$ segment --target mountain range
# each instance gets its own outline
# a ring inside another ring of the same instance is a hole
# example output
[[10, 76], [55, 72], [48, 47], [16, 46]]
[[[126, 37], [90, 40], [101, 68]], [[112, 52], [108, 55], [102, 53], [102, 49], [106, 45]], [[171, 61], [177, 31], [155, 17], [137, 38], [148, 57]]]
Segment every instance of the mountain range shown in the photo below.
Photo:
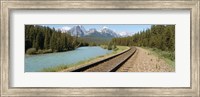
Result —
[[77, 25], [75, 26], [71, 27], [73, 28], [64, 27], [57, 30], [61, 30], [64, 34], [66, 32], [71, 34], [72, 36], [85, 37], [93, 37], [104, 38], [108, 38], [123, 37], [130, 36], [133, 34], [126, 32], [116, 32], [111, 29], [110, 29], [107, 27], [103, 27], [102, 29], [98, 30], [94, 28], [89, 29], [88, 31], [81, 25]]

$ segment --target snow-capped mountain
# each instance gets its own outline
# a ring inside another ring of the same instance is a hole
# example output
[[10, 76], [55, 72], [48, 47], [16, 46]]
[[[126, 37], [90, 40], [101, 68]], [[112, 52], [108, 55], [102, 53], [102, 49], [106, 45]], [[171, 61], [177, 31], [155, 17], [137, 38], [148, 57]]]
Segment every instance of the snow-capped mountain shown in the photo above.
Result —
[[123, 37], [132, 36], [133, 34], [132, 33], [124, 32], [118, 32], [118, 34], [117, 32], [118, 36]]
[[73, 36], [79, 36], [77, 37], [90, 36], [88, 37], [92, 36], [95, 37], [93, 36], [98, 37], [108, 37], [112, 38], [117, 37], [123, 37], [130, 36], [133, 34], [126, 32], [116, 32], [111, 29], [107, 27], [103, 27], [102, 29], [98, 29], [98, 30], [94, 28], [92, 28], [87, 31], [85, 29], [82, 25], [76, 25], [78, 26], [74, 26], [71, 28], [67, 26], [63, 27], [57, 30], [62, 30], [60, 31], [64, 33], [65, 32], [71, 33], [70, 34]]
[[76, 26], [75, 26], [68, 30], [68, 34], [69, 32], [72, 36], [76, 36], [81, 37], [85, 35], [86, 35], [87, 31], [85, 29], [82, 25], [78, 25]]
[[87, 35], [89, 35], [93, 33], [100, 33], [94, 28], [92, 28], [87, 31]]
[[71, 29], [70, 27], [66, 26], [65, 26], [61, 28], [57, 28], [56, 30], [60, 30], [63, 34], [64, 33]]
[[119, 37], [117, 33], [107, 27], [103, 27], [102, 29], [98, 30], [94, 28], [90, 29], [87, 31], [87, 35], [86, 36], [100, 37], [110, 38]]
[[117, 33], [107, 27], [103, 27], [101, 30], [101, 33], [107, 35], [105, 34], [110, 35], [114, 37], [119, 37]]
[[97, 30], [93, 28], [94, 29], [90, 29], [87, 31], [87, 35], [84, 36], [88, 37], [103, 37], [103, 34], [98, 31]]

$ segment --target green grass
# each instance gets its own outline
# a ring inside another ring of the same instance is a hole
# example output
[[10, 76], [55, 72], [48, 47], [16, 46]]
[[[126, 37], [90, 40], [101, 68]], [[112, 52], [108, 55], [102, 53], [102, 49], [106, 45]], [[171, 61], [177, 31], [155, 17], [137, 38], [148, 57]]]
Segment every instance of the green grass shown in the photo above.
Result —
[[[56, 72], [61, 71], [65, 69], [69, 68], [73, 66], [75, 66], [86, 63], [96, 58], [92, 58], [90, 59], [89, 59], [85, 61], [81, 61], [75, 64], [70, 64], [66, 65], [64, 64], [56, 66], [45, 68], [40, 71], [42, 72]], [[102, 56], [97, 56], [100, 57]]]
[[121, 52], [130, 48], [131, 47], [123, 46], [117, 46], [117, 48], [113, 50], [114, 51], [110, 54], [116, 54]]
[[141, 47], [148, 50], [152, 52], [152, 55], [153, 53], [156, 57], [157, 56], [162, 59], [168, 64], [173, 66], [174, 68], [175, 66], [175, 52], [165, 51], [160, 50], [160, 49], [155, 48]]
[[53, 67], [45, 68], [40, 71], [42, 72], [56, 72], [62, 70], [69, 67], [67, 66], [69, 65], [65, 65], [64, 64], [57, 66]]
[[125, 46], [117, 46], [117, 48], [112, 51], [114, 52], [104, 55], [93, 58], [87, 60], [81, 61], [75, 64], [69, 64], [67, 65], [63, 64], [56, 66], [42, 69], [41, 72], [56, 72], [61, 71], [68, 68], [71, 68], [82, 65], [82, 64], [86, 64], [91, 62], [94, 61], [98, 60], [98, 59], [106, 57], [111, 56], [115, 54], [119, 53], [125, 50], [129, 49], [129, 47]]

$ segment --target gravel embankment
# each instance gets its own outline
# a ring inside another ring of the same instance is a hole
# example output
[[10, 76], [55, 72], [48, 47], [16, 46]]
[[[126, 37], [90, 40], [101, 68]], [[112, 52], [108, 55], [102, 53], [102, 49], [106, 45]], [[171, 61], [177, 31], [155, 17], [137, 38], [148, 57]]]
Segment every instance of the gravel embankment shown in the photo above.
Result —
[[137, 50], [135, 54], [124, 64], [116, 71], [119, 72], [174, 72], [175, 70], [172, 66], [167, 64], [165, 61], [158, 57], [157, 57], [154, 55], [149, 51], [139, 47], [137, 47]]

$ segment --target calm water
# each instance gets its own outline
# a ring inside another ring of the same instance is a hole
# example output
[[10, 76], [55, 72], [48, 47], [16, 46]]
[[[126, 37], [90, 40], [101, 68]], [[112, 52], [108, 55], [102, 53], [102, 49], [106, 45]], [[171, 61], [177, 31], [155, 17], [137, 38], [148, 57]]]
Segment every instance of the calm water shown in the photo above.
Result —
[[76, 50], [64, 52], [56, 53], [45, 54], [37, 55], [26, 55], [25, 58], [25, 72], [33, 72], [43, 70], [41, 69], [51, 67], [53, 66], [57, 66], [63, 64], [72, 64], [77, 63], [84, 60], [88, 60], [88, 59], [103, 55], [113, 52], [110, 50], [103, 49], [100, 47], [95, 46], [97, 47], [81, 47], [76, 49]]

